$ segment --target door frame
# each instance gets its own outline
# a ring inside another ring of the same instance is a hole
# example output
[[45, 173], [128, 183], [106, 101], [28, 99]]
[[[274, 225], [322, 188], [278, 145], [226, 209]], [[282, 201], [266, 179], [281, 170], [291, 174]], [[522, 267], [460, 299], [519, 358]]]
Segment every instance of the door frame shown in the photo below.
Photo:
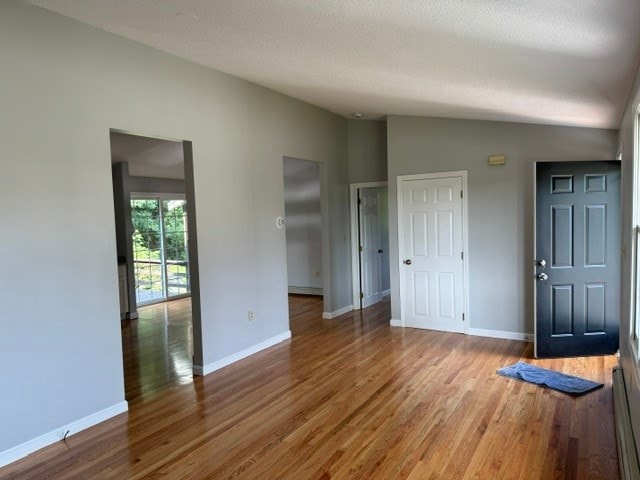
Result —
[[[181, 143], [183, 154], [183, 165], [185, 188], [185, 198], [187, 202], [188, 228], [189, 235], [188, 242], [188, 252], [190, 275], [192, 334], [191, 334], [193, 345], [192, 370], [194, 376], [204, 376], [204, 354], [202, 330], [202, 315], [199, 274], [198, 232], [197, 224], [194, 163], [193, 144], [191, 140], [125, 129], [109, 128], [109, 138], [112, 133], [119, 133], [155, 139]], [[134, 285], [133, 272], [127, 267], [127, 280], [130, 285]], [[130, 226], [127, 226], [127, 237], [131, 238]], [[108, 156], [110, 160], [112, 155], [110, 144], [109, 144]], [[113, 223], [113, 234], [116, 235], [116, 227]], [[130, 319], [138, 318], [137, 311], [134, 317], [130, 317]], [[133, 257], [132, 251], [127, 256]], [[128, 250], [131, 248], [131, 242], [129, 242]]]
[[405, 313], [403, 309], [405, 292], [404, 277], [402, 274], [402, 259], [404, 258], [402, 250], [403, 240], [403, 195], [402, 186], [404, 181], [419, 180], [428, 180], [442, 178], [457, 177], [461, 178], [463, 195], [462, 200], [462, 239], [464, 256], [463, 257], [463, 278], [462, 282], [463, 292], [463, 322], [464, 334], [469, 334], [471, 316], [469, 309], [469, 273], [468, 220], [468, 203], [467, 170], [452, 171], [407, 175], [399, 175], [397, 178], [397, 188], [398, 226], [397, 230], [398, 238], [398, 248], [397, 267], [399, 274], [399, 288], [400, 326], [405, 328]]
[[538, 161], [533, 162], [532, 183], [533, 194], [532, 211], [532, 221], [533, 249], [531, 257], [531, 273], [532, 283], [531, 285], [533, 301], [533, 332], [534, 354], [534, 358], [538, 358], [537, 349], [537, 328], [538, 324], [537, 317], [537, 287], [536, 283], [537, 267], [537, 214], [537, 179]]
[[[284, 163], [285, 159], [312, 163], [317, 165], [319, 174], [320, 198], [321, 242], [321, 266], [323, 309], [323, 318], [331, 319], [337, 316], [331, 309], [332, 298], [331, 291], [331, 267], [329, 251], [330, 251], [331, 237], [328, 212], [329, 210], [329, 186], [327, 166], [325, 162], [284, 154], [281, 158], [280, 164], [281, 168], [280, 179], [282, 182], [282, 213], [279, 218], [284, 218], [284, 223], [280, 225], [277, 218], [276, 223], [277, 229], [282, 230], [284, 237], [284, 263], [283, 267], [284, 271], [286, 288], [284, 298], [286, 303], [289, 294], [288, 287], [288, 260], [286, 246], [286, 222], [284, 192]], [[290, 315], [287, 305], [287, 318], [290, 323]]]
[[[352, 295], [353, 307], [354, 310], [359, 310], [360, 300], [360, 261], [358, 237], [358, 214], [357, 193], [358, 189], [367, 188], [388, 187], [388, 181], [380, 181], [376, 182], [367, 182], [350, 184], [350, 200], [351, 246]], [[384, 297], [385, 292], [382, 292]]]

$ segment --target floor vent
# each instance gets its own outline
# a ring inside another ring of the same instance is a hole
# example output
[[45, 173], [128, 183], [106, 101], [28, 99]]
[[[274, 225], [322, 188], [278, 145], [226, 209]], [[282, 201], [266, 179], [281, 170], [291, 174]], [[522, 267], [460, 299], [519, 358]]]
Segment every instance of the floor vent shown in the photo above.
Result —
[[618, 449], [618, 453], [620, 473], [622, 480], [640, 480], [640, 469], [636, 447], [632, 430], [623, 373], [620, 367], [613, 368], [613, 390], [615, 421], [615, 426]]

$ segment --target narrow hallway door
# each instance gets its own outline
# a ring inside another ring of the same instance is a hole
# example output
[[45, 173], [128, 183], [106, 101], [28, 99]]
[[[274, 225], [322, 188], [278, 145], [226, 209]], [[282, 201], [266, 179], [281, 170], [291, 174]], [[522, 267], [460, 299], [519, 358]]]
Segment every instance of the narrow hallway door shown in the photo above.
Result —
[[359, 224], [360, 246], [360, 268], [362, 309], [381, 301], [382, 293], [382, 273], [381, 256], [382, 252], [380, 233], [380, 199], [379, 188], [361, 188], [359, 192]]

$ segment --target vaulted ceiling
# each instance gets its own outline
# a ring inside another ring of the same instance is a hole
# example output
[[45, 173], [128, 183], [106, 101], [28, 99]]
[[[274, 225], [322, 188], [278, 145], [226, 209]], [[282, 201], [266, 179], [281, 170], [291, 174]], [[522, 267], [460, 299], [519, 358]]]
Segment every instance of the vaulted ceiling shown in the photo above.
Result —
[[422, 1], [396, 0], [136, 0], [27, 0], [32, 3], [143, 44], [279, 91], [345, 116], [359, 111], [368, 119], [393, 114], [452, 117], [611, 128], [618, 128], [640, 55], [640, 3], [636, 0], [457, 0]]

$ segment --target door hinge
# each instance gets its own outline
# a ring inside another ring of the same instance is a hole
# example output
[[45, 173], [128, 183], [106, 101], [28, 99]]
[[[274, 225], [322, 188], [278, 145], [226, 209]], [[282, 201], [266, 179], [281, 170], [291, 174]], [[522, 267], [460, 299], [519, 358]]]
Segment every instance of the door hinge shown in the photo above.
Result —
[[463, 198], [463, 192], [461, 189], [460, 194], [460, 198]]
[[358, 205], [361, 205], [362, 203], [362, 199], [360, 198], [359, 197], [357, 201]]
[[464, 260], [464, 252], [461, 252], [461, 260]]
[[363, 299], [364, 297], [364, 296], [363, 292], [360, 292], [360, 299]]
[[363, 250], [363, 248], [360, 244], [359, 248], [359, 252], [362, 252]]
[[465, 315], [466, 314], [462, 313], [462, 321], [465, 321]]

